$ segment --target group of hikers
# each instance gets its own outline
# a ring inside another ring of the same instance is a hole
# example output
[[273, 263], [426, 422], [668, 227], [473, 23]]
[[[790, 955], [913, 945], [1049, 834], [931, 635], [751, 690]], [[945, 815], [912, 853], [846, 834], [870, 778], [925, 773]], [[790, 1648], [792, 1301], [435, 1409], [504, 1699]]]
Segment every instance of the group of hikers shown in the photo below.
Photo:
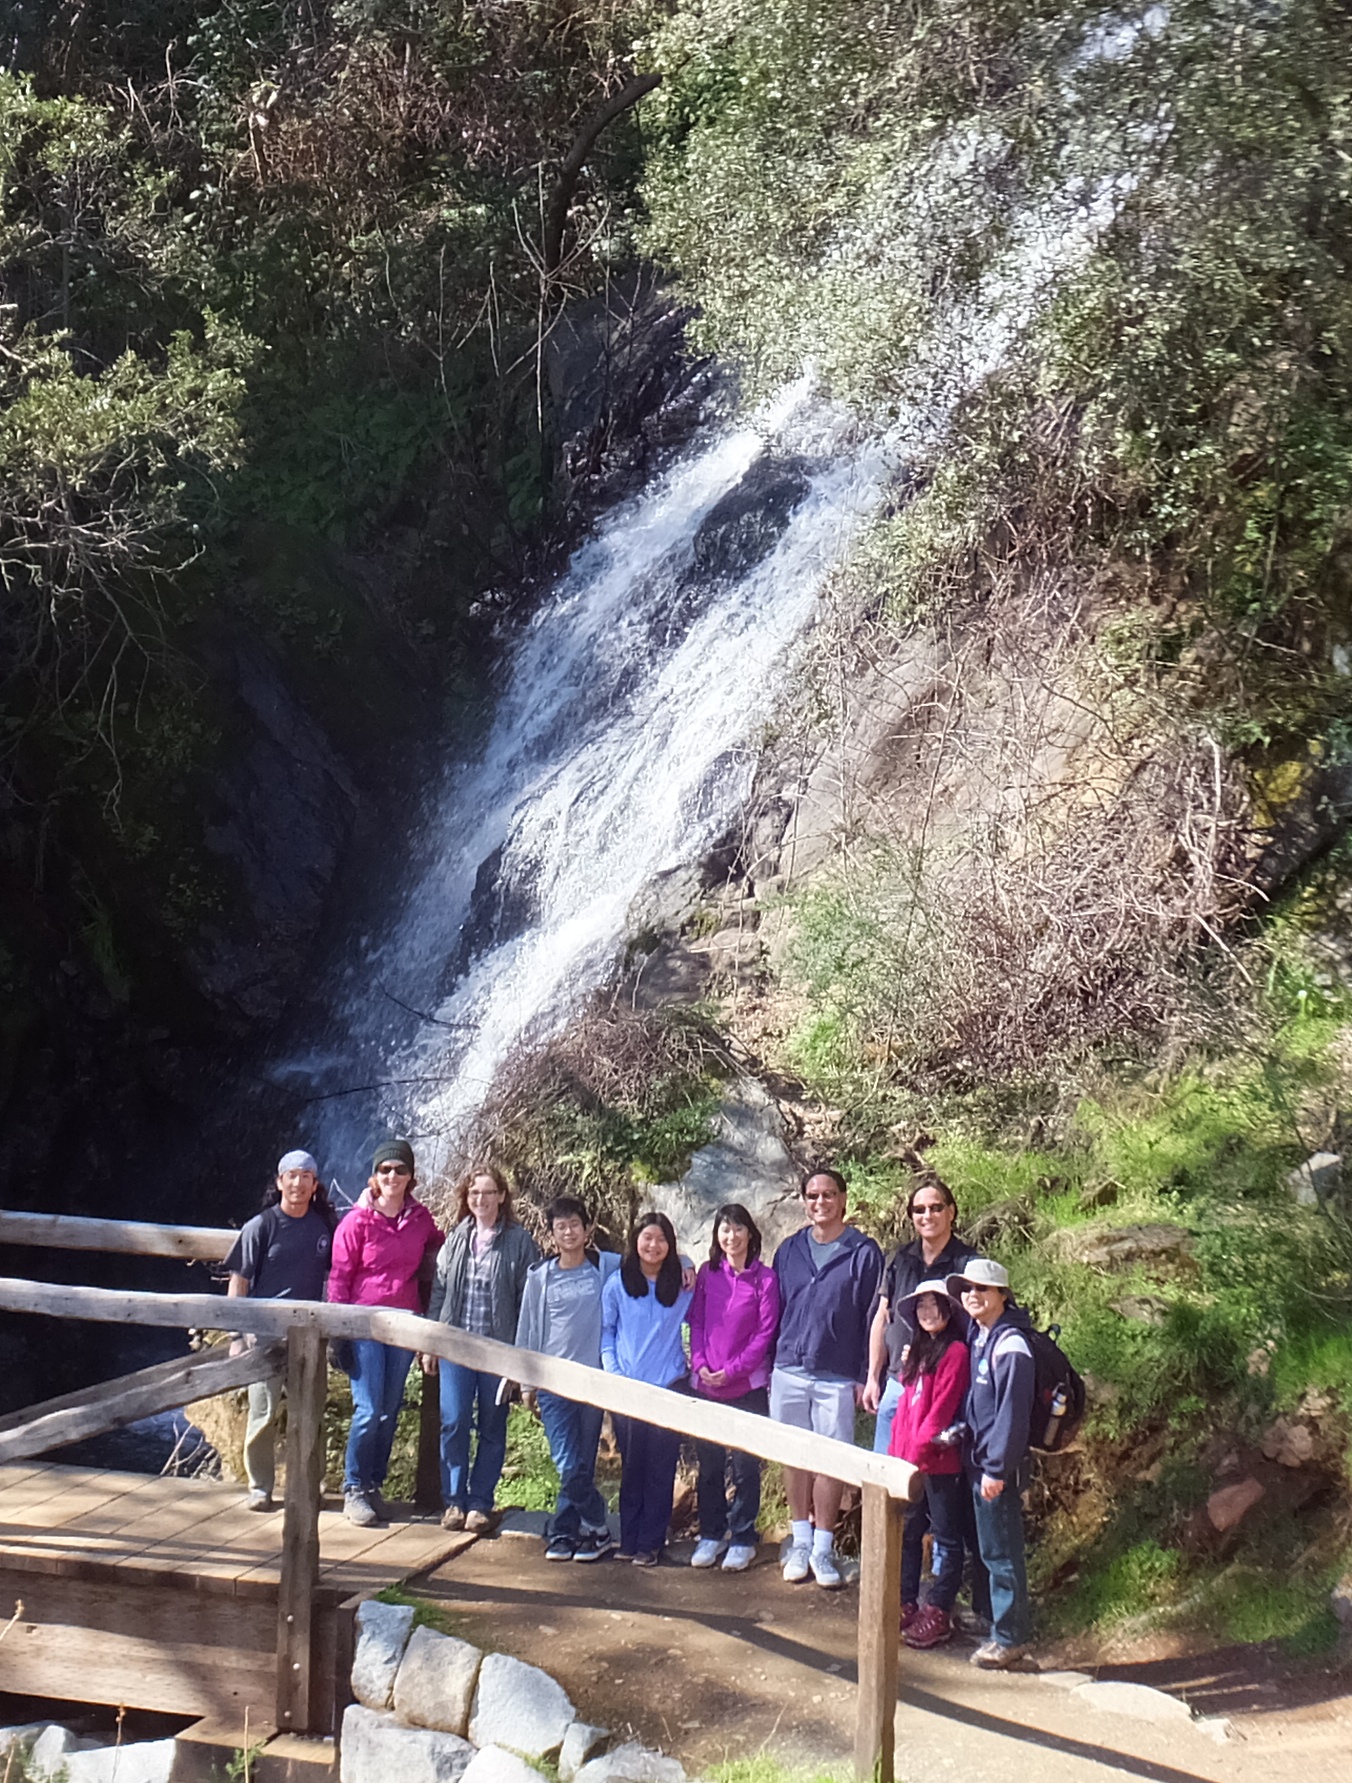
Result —
[[[853, 1444], [858, 1408], [876, 1414], [874, 1448], [905, 1460], [924, 1473], [925, 1494], [908, 1512], [903, 1543], [900, 1624], [908, 1646], [932, 1648], [953, 1637], [957, 1597], [970, 1566], [972, 1606], [961, 1626], [980, 1637], [971, 1662], [988, 1670], [1019, 1667], [1030, 1639], [1021, 1496], [1027, 1483], [1035, 1391], [1031, 1322], [1011, 1296], [1006, 1269], [961, 1240], [954, 1194], [935, 1173], [919, 1171], [906, 1208], [915, 1235], [887, 1262], [877, 1242], [847, 1222], [847, 1183], [835, 1169], [814, 1168], [800, 1188], [806, 1222], [763, 1260], [761, 1231], [745, 1206], [729, 1202], [714, 1215], [707, 1260], [696, 1269], [661, 1211], [636, 1219], [623, 1254], [595, 1248], [592, 1216], [580, 1198], [560, 1196], [543, 1213], [549, 1256], [516, 1217], [509, 1182], [494, 1165], [474, 1166], [459, 1183], [453, 1224], [445, 1235], [416, 1195], [414, 1151], [398, 1138], [378, 1148], [360, 1200], [339, 1220], [309, 1152], [285, 1154], [266, 1208], [246, 1224], [226, 1263], [230, 1295], [307, 1299], [408, 1310], [488, 1338], [707, 1399]], [[613, 1416], [621, 1463], [618, 1551], [595, 1475], [603, 1414], [598, 1407], [543, 1391], [524, 1395], [538, 1409], [560, 1484], [544, 1540], [548, 1561], [596, 1562], [614, 1553], [640, 1567], [656, 1567], [666, 1547], [683, 1437], [661, 1425]], [[421, 1367], [440, 1376], [442, 1525], [490, 1534], [507, 1446], [509, 1382], [426, 1354]], [[354, 1403], [343, 1478], [345, 1516], [363, 1527], [389, 1520], [383, 1489], [412, 1352], [367, 1338], [342, 1347]], [[691, 1566], [743, 1572], [756, 1560], [762, 1471], [757, 1457], [696, 1440], [699, 1535]], [[784, 1580], [835, 1590], [844, 1583], [835, 1541], [844, 1488], [830, 1477], [784, 1468], [791, 1532], [780, 1561]], [[251, 1509], [271, 1510], [282, 1381], [251, 1386], [244, 1454]], [[921, 1603], [924, 1539], [931, 1540], [929, 1592]]]

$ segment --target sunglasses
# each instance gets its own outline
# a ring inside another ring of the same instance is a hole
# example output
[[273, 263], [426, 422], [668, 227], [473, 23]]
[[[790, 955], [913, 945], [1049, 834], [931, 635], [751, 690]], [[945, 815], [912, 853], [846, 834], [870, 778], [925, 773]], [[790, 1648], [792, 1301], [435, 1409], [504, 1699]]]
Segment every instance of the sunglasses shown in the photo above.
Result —
[[412, 1172], [408, 1167], [401, 1164], [389, 1163], [378, 1166], [374, 1173], [379, 1176], [389, 1175], [404, 1176], [411, 1176]]

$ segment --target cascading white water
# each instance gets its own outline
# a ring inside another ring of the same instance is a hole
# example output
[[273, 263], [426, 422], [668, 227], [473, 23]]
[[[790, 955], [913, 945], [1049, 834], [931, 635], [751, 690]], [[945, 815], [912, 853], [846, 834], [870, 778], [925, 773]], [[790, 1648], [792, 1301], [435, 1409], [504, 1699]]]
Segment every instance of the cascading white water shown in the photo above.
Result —
[[[905, 465], [937, 441], [959, 399], [1002, 364], [1058, 275], [1084, 255], [1132, 189], [1132, 174], [1100, 170], [1087, 189], [1079, 177], [1007, 221], [1004, 250], [921, 342], [907, 371], [908, 405], [883, 437], [862, 438], [849, 417], [816, 399], [808, 373], [745, 425], [722, 428], [598, 529], [515, 645], [483, 753], [448, 774], [413, 850], [396, 915], [349, 960], [333, 1012], [343, 1042], [323, 1055], [289, 1059], [274, 1075], [315, 1085], [379, 1084], [378, 1095], [316, 1101], [310, 1135], [325, 1164], [347, 1176], [376, 1134], [393, 1128], [418, 1138], [424, 1171], [449, 1152], [514, 1044], [552, 1032], [615, 967], [634, 896], [663, 870], [697, 859], [737, 816], [755, 765], [754, 733], [773, 708], [780, 677], [828, 574]], [[778, 539], [748, 567], [697, 558], [702, 529], [757, 465], [791, 466], [793, 511], [777, 515]], [[1162, 30], [1167, 14], [1155, 7], [1140, 21], [1086, 43], [1089, 60], [1121, 57], [1127, 34]], [[484, 898], [511, 912], [495, 934], [466, 934]], [[969, 137], [944, 144], [941, 160], [979, 162], [984, 145]]]
[[[749, 422], [725, 429], [615, 513], [581, 551], [516, 645], [491, 730], [479, 759], [450, 773], [423, 836], [423, 862], [386, 933], [367, 943], [347, 979], [341, 1018], [352, 1047], [290, 1063], [286, 1075], [379, 1077], [385, 1082], [378, 1126], [370, 1102], [353, 1109], [342, 1097], [318, 1106], [317, 1141], [332, 1162], [360, 1153], [374, 1126], [414, 1133], [430, 1166], [449, 1145], [516, 1041], [555, 1028], [612, 967], [635, 894], [663, 870], [696, 857], [728, 827], [746, 796], [754, 764], [753, 733], [769, 711], [776, 666], [807, 620], [824, 577], [888, 485], [890, 455], [876, 440], [859, 446], [847, 416], [815, 400], [807, 375]], [[702, 527], [752, 470], [780, 465], [794, 505], [776, 542], [744, 573], [693, 563]], [[471, 910], [479, 869], [491, 860], [493, 881], [530, 911], [526, 923], [467, 961], [456, 984], [441, 984]], [[406, 1005], [433, 1018], [401, 1033], [397, 1012]]]

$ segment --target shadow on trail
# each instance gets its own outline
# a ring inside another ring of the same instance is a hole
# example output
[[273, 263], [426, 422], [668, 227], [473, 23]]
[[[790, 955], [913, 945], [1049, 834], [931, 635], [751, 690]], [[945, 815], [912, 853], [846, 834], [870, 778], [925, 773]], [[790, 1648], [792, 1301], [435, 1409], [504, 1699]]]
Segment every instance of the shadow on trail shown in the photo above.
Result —
[[[946, 1699], [932, 1691], [908, 1688], [903, 1680], [897, 1700], [906, 1708], [930, 1714], [1019, 1744], [1089, 1762], [1150, 1783], [1210, 1783], [1198, 1773], [1124, 1753], [1107, 1746], [1027, 1726]], [[660, 1615], [674, 1623], [684, 1623], [737, 1640], [762, 1653], [818, 1672], [826, 1682], [858, 1683], [855, 1664], [833, 1659], [819, 1648], [748, 1617], [694, 1609], [665, 1598], [657, 1603], [630, 1602], [628, 1614]], [[473, 1605], [575, 1611], [585, 1606], [567, 1592], [487, 1583], [480, 1579], [458, 1584], [443, 1574], [438, 1579], [426, 1574], [406, 1580], [406, 1590], [450, 1604], [462, 1599]]]

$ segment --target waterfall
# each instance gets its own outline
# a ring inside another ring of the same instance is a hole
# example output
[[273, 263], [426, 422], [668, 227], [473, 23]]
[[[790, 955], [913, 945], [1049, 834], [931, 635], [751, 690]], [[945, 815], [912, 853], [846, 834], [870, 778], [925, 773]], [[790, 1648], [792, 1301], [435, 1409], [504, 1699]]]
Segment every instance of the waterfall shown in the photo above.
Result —
[[582, 548], [511, 650], [491, 729], [476, 760], [451, 768], [431, 802], [395, 915], [361, 946], [344, 976], [334, 1015], [342, 1046], [286, 1062], [274, 1075], [314, 1082], [383, 1082], [379, 1100], [338, 1097], [316, 1104], [310, 1130], [327, 1163], [360, 1158], [374, 1131], [408, 1131], [431, 1169], [444, 1157], [513, 1046], [554, 1031], [615, 965], [633, 899], [659, 873], [696, 858], [729, 829], [747, 796], [757, 756], [757, 730], [770, 715], [785, 654], [804, 629], [824, 580], [883, 495], [893, 467], [886, 444], [860, 438], [849, 416], [817, 399], [808, 373], [743, 424], [724, 425], [608, 519]]
[[[1082, 153], [1066, 151], [1063, 174], [1004, 218], [986, 270], [934, 317], [908, 361], [887, 426], [871, 431], [818, 396], [809, 371], [747, 421], [723, 425], [598, 527], [511, 648], [490, 729], [475, 759], [451, 767], [429, 798], [420, 834], [396, 851], [400, 898], [381, 929], [351, 950], [328, 1004], [334, 1043], [274, 1065], [275, 1080], [316, 1089], [304, 1138], [350, 1182], [372, 1139], [393, 1129], [415, 1138], [425, 1173], [444, 1163], [513, 1047], [552, 1033], [615, 970], [634, 898], [664, 870], [697, 860], [733, 824], [752, 784], [759, 728], [773, 713], [782, 679], [827, 578], [905, 468], [940, 447], [956, 404], [1015, 355], [1059, 278], [1083, 261], [1136, 184], [1114, 149], [1094, 148], [1091, 118]], [[1154, 6], [1135, 22], [1099, 21], [1064, 72], [1069, 84], [1092, 62], [1117, 60], [1167, 25], [1166, 10]], [[996, 155], [978, 131], [958, 132], [937, 145], [929, 187], [933, 203]], [[894, 236], [894, 207], [882, 203], [842, 251], [883, 263]], [[1138, 132], [1137, 151], [1168, 125], [1157, 122]]]

